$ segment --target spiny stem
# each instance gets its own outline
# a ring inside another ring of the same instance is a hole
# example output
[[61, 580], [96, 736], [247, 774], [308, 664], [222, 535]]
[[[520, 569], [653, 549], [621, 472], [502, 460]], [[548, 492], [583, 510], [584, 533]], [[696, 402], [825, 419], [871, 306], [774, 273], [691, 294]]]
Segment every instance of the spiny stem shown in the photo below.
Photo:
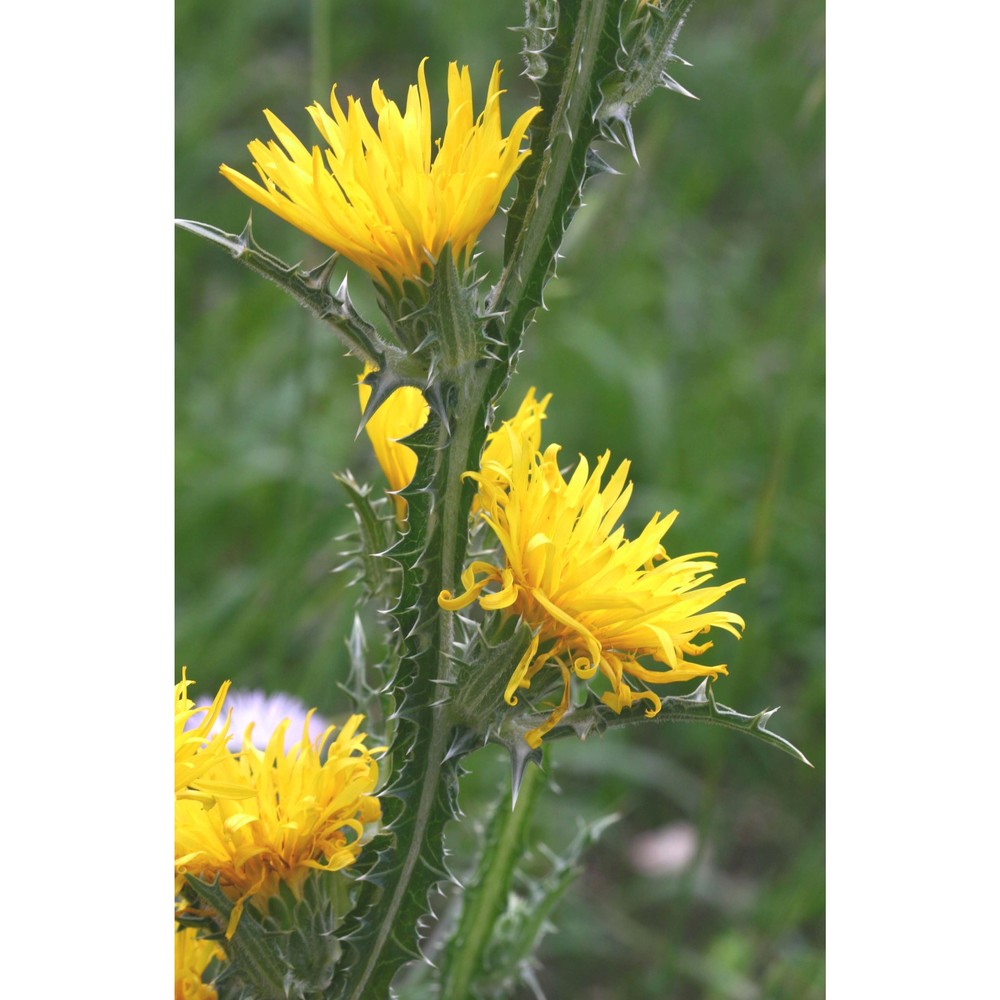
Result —
[[[418, 671], [417, 684], [430, 690], [430, 697], [414, 707], [412, 716], [401, 718], [394, 751], [409, 752], [399, 763], [395, 782], [402, 790], [419, 789], [412, 813], [399, 827], [393, 862], [375, 912], [369, 917], [378, 921], [376, 933], [366, 944], [357, 964], [347, 972], [352, 979], [344, 996], [357, 1000], [386, 995], [394, 973], [410, 955], [405, 948], [415, 932], [413, 925], [402, 926], [399, 921], [405, 905], [417, 898], [426, 901], [427, 892], [442, 875], [432, 861], [441, 855], [441, 843], [428, 844], [428, 837], [444, 838], [441, 809], [442, 781], [454, 779], [457, 762], [445, 763], [453, 723], [443, 702], [448, 685], [431, 681], [447, 680], [453, 669], [454, 617], [437, 609], [438, 592], [457, 587], [467, 542], [472, 486], [463, 483], [462, 474], [476, 465], [485, 436], [486, 386], [491, 370], [485, 363], [470, 376], [457, 382], [449, 426], [439, 426], [432, 484], [435, 500], [428, 513], [427, 544], [439, 551], [426, 553], [428, 572], [421, 585], [422, 612], [436, 623], [433, 641], [406, 661]], [[423, 530], [411, 522], [410, 531]], [[419, 513], [411, 503], [411, 517]]]
[[581, 0], [575, 12], [568, 3], [559, 15], [571, 32], [564, 58], [564, 74], [554, 108], [543, 108], [547, 130], [532, 142], [532, 155], [539, 159], [524, 172], [525, 178], [533, 176], [533, 183], [523, 195], [519, 190], [517, 203], [524, 201], [524, 215], [510, 251], [506, 265], [490, 297], [490, 307], [504, 312], [503, 338], [515, 355], [532, 310], [541, 304], [542, 288], [554, 262], [568, 218], [580, 200], [587, 152], [598, 130], [593, 117], [601, 96], [596, 86], [599, 66], [615, 51], [612, 41], [618, 36], [611, 26], [617, 23], [618, 7], [609, 0]]
[[[423, 851], [428, 826], [438, 794], [443, 760], [447, 749], [448, 724], [442, 712], [429, 710], [429, 720], [432, 728], [427, 742], [412, 759], [423, 769], [418, 778], [421, 788], [410, 842], [402, 847], [402, 860], [395, 883], [386, 889], [387, 895], [379, 911], [379, 923], [377, 933], [365, 955], [360, 969], [351, 970], [356, 979], [349, 997], [353, 1000], [363, 1000], [374, 995], [388, 995], [371, 991], [377, 980], [384, 952], [394, 932], [412, 935], [416, 928], [398, 928], [395, 922], [407, 895]], [[385, 978], [390, 981], [403, 959], [391, 965]], [[427, 887], [434, 881], [432, 876]]]

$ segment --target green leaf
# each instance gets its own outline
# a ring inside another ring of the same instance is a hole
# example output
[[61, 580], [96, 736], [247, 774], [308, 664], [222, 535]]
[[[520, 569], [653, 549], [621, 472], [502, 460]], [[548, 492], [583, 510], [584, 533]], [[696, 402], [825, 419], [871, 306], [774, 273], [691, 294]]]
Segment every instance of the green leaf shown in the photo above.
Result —
[[458, 615], [458, 621], [464, 633], [458, 643], [456, 651], [455, 689], [449, 707], [452, 716], [458, 725], [467, 730], [481, 745], [488, 731], [499, 727], [510, 711], [503, 697], [510, 678], [531, 642], [532, 629], [519, 618], [498, 612], [487, 612], [481, 624]]
[[635, 156], [630, 123], [631, 109], [658, 85], [692, 96], [666, 72], [669, 62], [682, 61], [674, 52], [675, 40], [693, 0], [672, 0], [640, 7], [632, 0], [527, 0], [523, 51], [526, 75], [537, 84], [541, 112], [530, 125], [529, 136], [531, 154], [518, 170], [516, 196], [508, 212], [503, 271], [487, 299], [487, 312], [498, 316], [488, 331], [506, 365], [491, 385], [492, 398], [497, 399], [516, 362], [524, 334], [536, 309], [544, 305], [544, 287], [554, 274], [562, 239], [581, 201], [585, 182], [598, 173], [615, 173], [594, 146], [601, 139], [628, 146]]
[[[692, 691], [686, 695], [661, 697], [661, 712], [649, 719], [641, 706], [617, 714], [590, 692], [584, 706], [571, 709], [545, 737], [545, 742], [574, 735], [581, 740], [607, 729], [647, 723], [681, 722], [696, 722], [719, 726], [750, 735], [790, 755], [812, 767], [805, 755], [787, 740], [769, 729], [767, 724], [779, 708], [765, 709], [753, 715], [744, 714], [716, 702], [712, 681], [707, 677]], [[505, 746], [512, 752], [518, 749], [525, 733], [536, 727], [546, 716], [541, 713], [515, 713], [511, 712], [499, 732], [491, 732], [490, 740]]]
[[395, 705], [388, 679], [395, 676], [397, 659], [395, 647], [390, 642], [383, 662], [372, 663], [369, 657], [365, 633], [359, 615], [355, 614], [350, 634], [345, 644], [348, 650], [349, 670], [347, 681], [339, 685], [349, 698], [354, 712], [364, 714], [366, 727], [373, 743], [388, 745], [391, 741], [391, 734], [386, 727]]
[[595, 844], [606, 829], [619, 819], [617, 815], [610, 815], [584, 825], [561, 857], [539, 844], [538, 853], [548, 860], [549, 870], [540, 876], [529, 871], [526, 860], [518, 869], [515, 888], [508, 895], [506, 907], [494, 926], [489, 947], [484, 958], [482, 973], [471, 992], [473, 996], [504, 1000], [513, 994], [518, 982], [533, 986], [538, 997], [542, 995], [534, 981], [535, 954], [545, 934], [553, 928], [549, 918], [567, 890], [582, 870], [581, 858]]
[[476, 286], [462, 280], [451, 253], [450, 244], [446, 244], [438, 259], [429, 292], [429, 311], [433, 320], [435, 336], [440, 348], [439, 362], [443, 378], [452, 380], [461, 377], [463, 370], [481, 359], [483, 351], [481, 327], [482, 323], [478, 313]]
[[334, 254], [314, 270], [306, 270], [294, 265], [289, 265], [261, 248], [253, 239], [250, 219], [241, 234], [234, 235], [207, 224], [189, 220], [175, 220], [178, 227], [193, 233], [226, 250], [236, 259], [252, 270], [276, 284], [315, 316], [327, 323], [349, 351], [364, 362], [383, 365], [386, 352], [392, 349], [381, 340], [376, 330], [356, 312], [348, 294], [346, 277], [337, 292], [330, 291], [329, 284], [338, 255]]
[[382, 497], [372, 500], [370, 487], [359, 485], [349, 471], [333, 475], [348, 495], [348, 505], [355, 517], [357, 533], [349, 537], [356, 547], [343, 553], [347, 560], [337, 569], [355, 568], [356, 574], [351, 583], [361, 584], [364, 597], [387, 600], [395, 595], [399, 586], [399, 572], [397, 564], [387, 554], [397, 538], [398, 531], [392, 506]]
[[282, 885], [278, 894], [267, 901], [267, 913], [262, 916], [252, 904], [245, 907], [232, 939], [228, 941], [221, 935], [234, 905], [217, 883], [207, 883], [193, 877], [187, 877], [188, 888], [215, 913], [210, 922], [216, 927], [216, 937], [227, 953], [228, 961], [217, 981], [226, 1000], [269, 1000], [273, 997], [283, 1000], [321, 1000], [330, 988], [340, 950], [336, 932], [339, 917], [348, 907], [349, 876], [344, 872], [316, 871], [305, 878], [298, 897], [288, 885]]
[[371, 869], [364, 873], [355, 906], [342, 928], [343, 958], [335, 980], [336, 1000], [361, 1000], [388, 996], [393, 977], [404, 963], [419, 956], [419, 931], [430, 910], [428, 894], [439, 881], [450, 878], [445, 862], [444, 827], [457, 813], [457, 784], [460, 754], [450, 754], [455, 725], [445, 707], [453, 682], [454, 616], [441, 614], [436, 599], [442, 589], [453, 590], [458, 583], [468, 541], [468, 517], [474, 488], [461, 475], [476, 463], [485, 437], [485, 386], [489, 371], [477, 369], [469, 379], [443, 389], [444, 419], [433, 407], [425, 426], [405, 440], [418, 457], [415, 479], [401, 492], [408, 505], [407, 527], [387, 554], [400, 566], [401, 580], [398, 601], [390, 610], [399, 644], [399, 667], [393, 685], [395, 734], [390, 750], [392, 777], [381, 794], [384, 834], [379, 840]]
[[631, 114], [635, 106], [655, 89], [660, 87], [694, 98], [691, 94], [670, 75], [667, 68], [674, 62], [689, 65], [674, 52], [676, 40], [694, 0], [667, 0], [662, 5], [646, 4], [634, 18], [627, 18], [623, 11], [622, 49], [618, 57], [618, 73], [605, 86], [603, 100], [597, 114], [604, 127], [604, 135], [613, 141], [627, 145], [637, 160], [630, 122]]

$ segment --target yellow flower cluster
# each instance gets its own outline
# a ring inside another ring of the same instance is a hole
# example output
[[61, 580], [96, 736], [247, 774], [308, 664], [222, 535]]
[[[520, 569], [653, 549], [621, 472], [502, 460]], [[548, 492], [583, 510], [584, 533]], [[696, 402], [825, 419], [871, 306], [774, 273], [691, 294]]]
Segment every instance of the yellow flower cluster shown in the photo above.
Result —
[[[707, 650], [712, 642], [695, 643], [695, 637], [717, 626], [739, 637], [744, 620], [732, 612], [706, 610], [743, 580], [708, 587], [716, 553], [700, 552], [669, 559], [661, 541], [678, 514], [655, 515], [636, 540], [627, 540], [618, 523], [632, 494], [628, 462], [622, 462], [602, 486], [611, 456], [605, 451], [592, 471], [583, 456], [568, 480], [559, 468], [557, 444], [541, 452], [537, 424], [521, 420], [503, 423], [491, 442], [494, 456], [484, 455], [481, 472], [467, 474], [477, 482], [479, 515], [495, 535], [504, 556], [500, 564], [476, 560], [461, 576], [465, 592], [457, 597], [443, 590], [438, 603], [447, 610], [458, 611], [477, 600], [483, 609], [519, 615], [534, 629], [533, 640], [509, 680], [505, 693], [507, 704], [517, 704], [516, 691], [528, 687], [543, 668], [558, 669], [562, 675], [563, 698], [544, 723], [525, 736], [534, 748], [568, 710], [572, 674], [587, 681], [600, 672], [610, 688], [601, 697], [616, 713], [640, 700], [648, 701], [647, 716], [657, 715], [662, 705], [657, 693], [628, 683], [661, 684], [726, 673], [725, 665], [707, 666], [689, 661]], [[667, 669], [648, 669], [638, 661], [647, 655]]]
[[430, 104], [424, 70], [425, 59], [419, 65], [417, 83], [410, 86], [404, 112], [385, 96], [377, 80], [372, 86], [371, 101], [377, 120], [374, 129], [359, 100], [348, 96], [346, 113], [332, 88], [330, 116], [317, 102], [307, 109], [328, 148], [306, 147], [272, 112], [263, 111], [279, 142], [255, 140], [248, 145], [263, 186], [224, 164], [219, 171], [244, 194], [365, 269], [386, 287], [420, 275], [450, 243], [456, 264], [467, 265], [479, 233], [495, 214], [506, 186], [529, 152], [519, 150], [527, 128], [540, 109], [535, 107], [520, 115], [507, 137], [502, 134], [500, 111], [500, 66], [494, 66], [483, 111], [474, 118], [471, 78], [468, 68], [449, 64], [447, 125], [434, 153]]
[[[511, 446], [512, 435], [522, 448], [537, 450], [541, 445], [541, 423], [546, 417], [546, 408], [551, 398], [551, 393], [544, 396], [540, 402], [535, 399], [535, 391], [532, 386], [522, 401], [515, 415], [487, 437], [480, 464], [480, 482], [497, 487], [504, 487], [508, 483], [514, 457]], [[473, 503], [472, 514], [479, 512], [486, 487], [482, 485]]]
[[[210, 788], [212, 797], [192, 796], [179, 771], [175, 804], [175, 870], [179, 878], [189, 873], [209, 882], [216, 878], [236, 903], [226, 933], [232, 936], [246, 900], [265, 901], [285, 882], [298, 894], [306, 877], [315, 870], [335, 871], [351, 865], [358, 858], [367, 826], [381, 818], [380, 801], [373, 795], [378, 782], [378, 766], [372, 755], [384, 749], [365, 747], [366, 733], [358, 732], [363, 716], [353, 715], [330, 742], [336, 727], [330, 725], [316, 740], [309, 737], [311, 711], [304, 722], [301, 740], [286, 752], [284, 748], [287, 720], [277, 727], [262, 752], [253, 746], [251, 723], [238, 753], [217, 751], [217, 736], [207, 740], [203, 722], [199, 729], [202, 746], [185, 757], [186, 774], [198, 773], [199, 788]], [[188, 746], [188, 734], [181, 729], [176, 742]], [[179, 699], [176, 721], [189, 710]], [[221, 707], [224, 689], [212, 707]], [[211, 758], [203, 764], [200, 755]]]

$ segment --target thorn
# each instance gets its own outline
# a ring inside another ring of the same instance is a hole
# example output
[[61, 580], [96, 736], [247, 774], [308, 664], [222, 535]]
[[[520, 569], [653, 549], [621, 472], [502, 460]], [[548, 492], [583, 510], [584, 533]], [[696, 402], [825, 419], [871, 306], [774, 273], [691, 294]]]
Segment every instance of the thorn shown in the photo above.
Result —
[[516, 806], [519, 792], [528, 764], [533, 763], [541, 769], [542, 757], [541, 748], [532, 749], [522, 738], [518, 738], [514, 747], [510, 748], [512, 771], [512, 800], [511, 807], [512, 811]]
[[630, 119], [627, 117], [620, 119], [623, 130], [625, 134], [632, 157], [637, 166], [640, 165], [635, 144]]
[[243, 229], [239, 235], [239, 239], [243, 243], [244, 247], [251, 247], [254, 243], [252, 231], [252, 210], [248, 217], [248, 219]]
[[665, 73], [661, 73], [661, 82], [664, 87], [694, 100], [699, 100], [699, 98], [690, 92], [670, 76]]
[[[332, 276], [333, 271], [340, 258], [339, 254], [335, 252], [315, 268], [303, 272], [305, 283], [318, 290], [322, 290], [326, 288]], [[344, 282], [346, 286], [346, 276]]]
[[774, 708], [763, 710], [755, 717], [755, 724], [758, 729], [765, 730], [770, 718], [779, 710], [780, 706], [773, 707]]
[[701, 681], [697, 687], [688, 697], [692, 703], [701, 704], [712, 702], [714, 703], [714, 699], [711, 695], [708, 678], [707, 677]]

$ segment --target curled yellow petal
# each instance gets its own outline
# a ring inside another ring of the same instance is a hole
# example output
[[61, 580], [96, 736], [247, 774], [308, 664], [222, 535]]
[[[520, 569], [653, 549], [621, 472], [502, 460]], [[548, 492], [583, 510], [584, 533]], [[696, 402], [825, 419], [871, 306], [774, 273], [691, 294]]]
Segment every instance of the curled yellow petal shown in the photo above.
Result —
[[[714, 554], [702, 552], [670, 559], [661, 542], [677, 515], [654, 516], [636, 538], [629, 540], [619, 525], [632, 493], [627, 460], [612, 469], [610, 452], [600, 455], [592, 467], [583, 455], [567, 477], [559, 467], [557, 444], [542, 449], [540, 427], [549, 396], [537, 403], [532, 389], [515, 418], [490, 434], [479, 471], [470, 475], [478, 483], [477, 515], [493, 536], [498, 549], [496, 562], [477, 561], [474, 579], [462, 577], [467, 591], [458, 598], [442, 593], [439, 604], [452, 611], [478, 600], [482, 608], [519, 616], [535, 633], [530, 657], [523, 658], [508, 681], [504, 700], [515, 705], [514, 691], [529, 687], [539, 671], [559, 669], [564, 688], [562, 701], [543, 724], [525, 736], [534, 747], [566, 712], [572, 676], [610, 686], [601, 699], [617, 712], [644, 700], [648, 716], [660, 712], [661, 698], [644, 685], [673, 683], [727, 672], [724, 665], [712, 666], [691, 662], [712, 645], [694, 639], [716, 627], [739, 637], [744, 624], [741, 616], [712, 606], [744, 580], [713, 584]], [[666, 669], [644, 668], [641, 658], [651, 658]]]

